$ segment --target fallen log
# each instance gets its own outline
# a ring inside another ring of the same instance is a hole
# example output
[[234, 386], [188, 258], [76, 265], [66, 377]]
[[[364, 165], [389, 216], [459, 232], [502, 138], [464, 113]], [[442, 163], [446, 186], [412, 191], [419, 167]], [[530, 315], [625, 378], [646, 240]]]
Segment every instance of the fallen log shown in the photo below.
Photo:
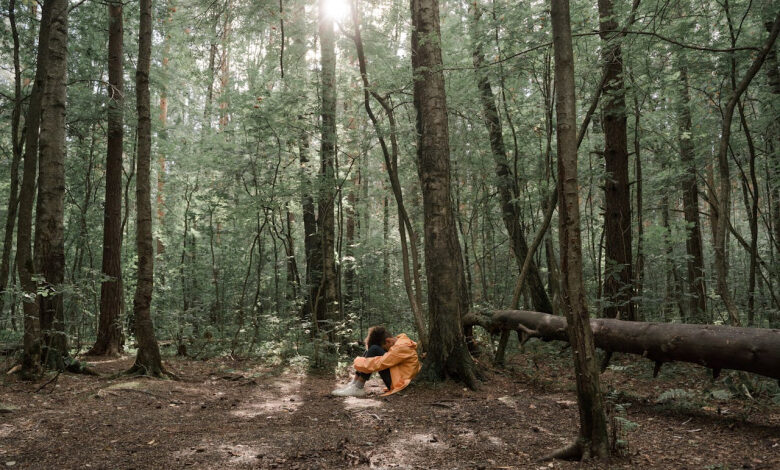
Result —
[[[748, 328], [712, 325], [635, 322], [612, 319], [590, 319], [596, 347], [609, 352], [619, 352], [639, 355], [656, 362], [657, 370], [662, 363], [675, 361], [694, 363], [713, 369], [715, 376], [722, 369], [740, 370], [754, 373], [780, 380], [780, 329]], [[566, 318], [537, 312], [516, 310], [501, 310], [484, 313], [472, 312], [463, 317], [465, 327], [481, 326], [492, 334], [514, 330], [526, 337], [537, 337], [546, 341], [553, 340], [568, 341]]]

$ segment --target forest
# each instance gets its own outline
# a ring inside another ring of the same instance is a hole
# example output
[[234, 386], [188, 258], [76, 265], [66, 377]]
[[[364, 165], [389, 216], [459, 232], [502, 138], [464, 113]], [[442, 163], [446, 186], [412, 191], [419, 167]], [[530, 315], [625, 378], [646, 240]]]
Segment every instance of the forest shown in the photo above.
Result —
[[780, 1], [776, 0], [370, 0], [1, 0], [0, 49], [0, 466], [11, 468], [429, 468], [433, 469], [584, 468], [780, 468]]

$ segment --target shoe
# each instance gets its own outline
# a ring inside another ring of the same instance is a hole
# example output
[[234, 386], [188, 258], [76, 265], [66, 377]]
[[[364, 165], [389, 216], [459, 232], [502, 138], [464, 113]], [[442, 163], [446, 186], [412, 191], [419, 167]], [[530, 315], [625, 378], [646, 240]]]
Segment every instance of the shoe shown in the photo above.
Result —
[[332, 395], [342, 397], [361, 397], [366, 395], [364, 388], [360, 388], [353, 382], [342, 388], [334, 390], [331, 393]]

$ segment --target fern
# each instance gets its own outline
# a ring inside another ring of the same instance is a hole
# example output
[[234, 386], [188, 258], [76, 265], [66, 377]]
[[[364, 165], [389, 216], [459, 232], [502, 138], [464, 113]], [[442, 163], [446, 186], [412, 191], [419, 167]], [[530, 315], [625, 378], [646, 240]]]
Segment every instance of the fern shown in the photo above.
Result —
[[689, 400], [695, 397], [691, 392], [683, 389], [670, 389], [660, 395], [656, 401], [658, 403], [662, 403], [673, 400]]
[[621, 416], [615, 416], [614, 419], [615, 421], [622, 430], [627, 432], [636, 430], [639, 426], [639, 424]]
[[723, 389], [717, 389], [719, 390], [714, 390], [710, 392], [710, 394], [714, 399], [723, 401], [731, 399], [733, 395], [730, 391]]

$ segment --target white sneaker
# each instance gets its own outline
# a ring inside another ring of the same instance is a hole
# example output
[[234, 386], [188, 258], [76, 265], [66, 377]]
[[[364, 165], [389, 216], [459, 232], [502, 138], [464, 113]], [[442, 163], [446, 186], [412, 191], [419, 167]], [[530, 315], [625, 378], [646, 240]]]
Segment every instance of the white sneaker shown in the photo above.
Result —
[[332, 395], [342, 397], [360, 397], [366, 395], [366, 391], [362, 388], [358, 387], [354, 382], [352, 382], [344, 387], [339, 389], [333, 390], [331, 393]]

